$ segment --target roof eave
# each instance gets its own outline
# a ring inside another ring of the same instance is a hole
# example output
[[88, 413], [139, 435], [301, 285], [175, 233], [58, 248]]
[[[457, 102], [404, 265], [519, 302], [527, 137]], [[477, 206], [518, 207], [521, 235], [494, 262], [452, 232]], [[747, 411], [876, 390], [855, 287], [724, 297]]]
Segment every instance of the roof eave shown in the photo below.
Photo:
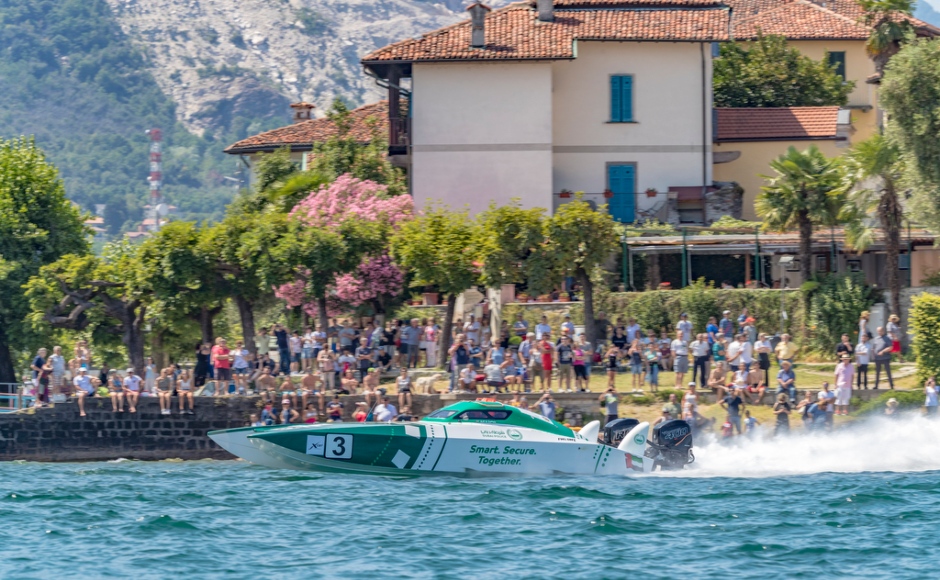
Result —
[[830, 135], [828, 136], [799, 136], [777, 137], [761, 137], [739, 138], [720, 138], [715, 140], [716, 144], [730, 143], [759, 142], [801, 141], [822, 141], [826, 140], [839, 141], [843, 141], [847, 138], [837, 135]]

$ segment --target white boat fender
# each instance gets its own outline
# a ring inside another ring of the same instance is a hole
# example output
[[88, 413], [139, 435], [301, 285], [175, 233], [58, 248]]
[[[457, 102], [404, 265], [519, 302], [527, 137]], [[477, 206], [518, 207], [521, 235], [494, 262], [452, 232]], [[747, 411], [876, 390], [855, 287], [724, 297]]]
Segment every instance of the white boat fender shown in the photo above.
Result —
[[597, 443], [597, 440], [600, 428], [600, 422], [597, 420], [593, 420], [582, 427], [578, 434], [578, 436], [592, 443]]
[[645, 452], [647, 448], [647, 439], [649, 431], [649, 422], [642, 422], [634, 427], [620, 443], [618, 449], [627, 454], [627, 465], [637, 471], [648, 473], [652, 471], [653, 463], [651, 460], [644, 457]]

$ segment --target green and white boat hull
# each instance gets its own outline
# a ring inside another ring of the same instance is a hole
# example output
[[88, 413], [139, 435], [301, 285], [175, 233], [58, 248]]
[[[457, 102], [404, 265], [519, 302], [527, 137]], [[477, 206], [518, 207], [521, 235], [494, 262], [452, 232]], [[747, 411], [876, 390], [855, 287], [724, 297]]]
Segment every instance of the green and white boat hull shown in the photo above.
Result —
[[248, 440], [282, 468], [325, 472], [404, 476], [428, 475], [501, 476], [568, 474], [621, 475], [652, 470], [652, 462], [643, 457], [648, 423], [638, 426], [622, 449], [601, 444], [574, 433], [564, 436], [528, 428], [476, 423], [440, 423], [420, 421], [409, 423], [357, 424], [350, 423], [292, 426], [251, 434]]

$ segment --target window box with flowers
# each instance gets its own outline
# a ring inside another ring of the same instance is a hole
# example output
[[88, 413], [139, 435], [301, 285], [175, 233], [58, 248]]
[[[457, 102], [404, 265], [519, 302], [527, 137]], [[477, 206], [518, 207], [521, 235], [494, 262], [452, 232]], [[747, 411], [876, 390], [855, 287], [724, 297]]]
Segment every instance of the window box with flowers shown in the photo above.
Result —
[[561, 198], [571, 198], [573, 194], [574, 193], [570, 190], [566, 189], [562, 189], [558, 196]]
[[604, 190], [603, 195], [605, 198], [609, 199], [613, 197], [614, 194], [609, 188]]

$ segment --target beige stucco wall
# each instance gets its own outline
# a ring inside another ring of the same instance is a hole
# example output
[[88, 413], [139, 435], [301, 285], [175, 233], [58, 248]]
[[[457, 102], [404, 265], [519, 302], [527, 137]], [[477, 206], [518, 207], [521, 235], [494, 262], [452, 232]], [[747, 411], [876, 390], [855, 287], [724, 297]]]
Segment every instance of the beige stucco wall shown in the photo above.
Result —
[[718, 153], [728, 151], [741, 151], [741, 156], [735, 161], [714, 165], [714, 178], [718, 181], [737, 181], [745, 191], [742, 207], [742, 218], [748, 220], [757, 220], [753, 202], [765, 182], [759, 175], [773, 174], [769, 166], [771, 161], [787, 151], [790, 145], [802, 151], [814, 144], [828, 157], [840, 155], [846, 150], [836, 146], [836, 141], [769, 141], [765, 142], [727, 142], [715, 145], [714, 151]]
[[466, 206], [474, 213], [484, 210], [492, 200], [502, 205], [517, 197], [525, 207], [552, 207], [552, 93], [551, 64], [547, 63], [518, 63], [416, 64], [413, 69], [412, 142], [412, 189], [416, 203], [420, 208], [432, 200], [440, 200], [456, 210]]
[[[636, 163], [636, 191], [641, 192], [652, 187], [664, 192], [671, 186], [702, 185], [703, 151], [706, 183], [711, 183], [711, 48], [704, 45], [706, 101], [702, 102], [702, 60], [698, 43], [577, 42], [575, 60], [553, 62], [553, 125], [554, 191], [569, 189], [574, 191], [601, 192], [607, 187], [607, 163]], [[634, 123], [610, 123], [610, 75], [633, 75], [633, 105]], [[638, 200], [640, 208], [656, 200], [640, 196]], [[703, 105], [705, 109], [703, 148]]]
[[940, 271], [940, 250], [936, 249], [923, 249], [917, 248], [911, 255], [911, 267], [912, 265], [911, 278], [912, 286], [918, 287], [923, 285], [923, 279], [929, 275]]

